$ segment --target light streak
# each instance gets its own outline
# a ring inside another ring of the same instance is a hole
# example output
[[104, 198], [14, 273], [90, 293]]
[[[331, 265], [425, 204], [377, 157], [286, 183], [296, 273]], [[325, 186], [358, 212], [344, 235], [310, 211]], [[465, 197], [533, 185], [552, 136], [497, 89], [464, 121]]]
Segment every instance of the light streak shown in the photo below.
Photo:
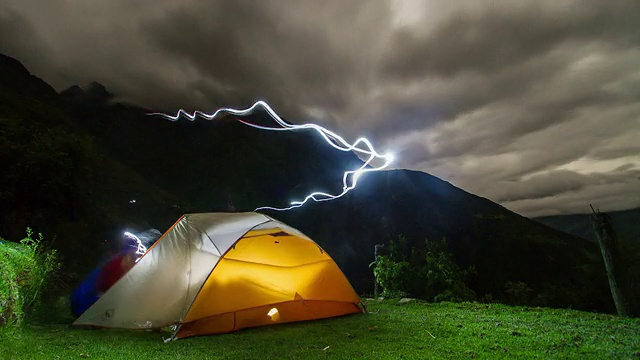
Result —
[[[343, 185], [342, 191], [338, 194], [331, 194], [323, 192], [314, 192], [308, 195], [304, 199], [297, 201], [292, 201], [288, 207], [280, 208], [265, 206], [256, 208], [255, 210], [269, 210], [284, 211], [299, 207], [311, 200], [317, 202], [328, 201], [340, 198], [356, 187], [359, 179], [364, 173], [380, 171], [388, 167], [395, 158], [391, 153], [379, 154], [368, 139], [361, 137], [351, 144], [342, 137], [334, 132], [316, 124], [293, 125], [286, 122], [264, 101], [258, 101], [250, 107], [245, 109], [220, 108], [212, 114], [196, 111], [190, 114], [181, 108], [174, 116], [161, 113], [152, 113], [148, 115], [158, 115], [175, 122], [182, 116], [193, 122], [198, 116], [208, 120], [214, 120], [219, 114], [224, 113], [239, 116], [243, 116], [251, 113], [258, 107], [264, 108], [279, 127], [270, 127], [254, 124], [238, 118], [236, 120], [248, 126], [259, 129], [273, 131], [289, 131], [305, 129], [312, 129], [319, 133], [329, 145], [341, 151], [348, 152], [353, 152], [366, 158], [361, 166], [356, 169], [344, 172], [342, 179]], [[383, 160], [381, 165], [370, 167], [374, 160]]]
[[[136, 255], [143, 255], [147, 252], [147, 248], [140, 239], [139, 237], [132, 233], [127, 231], [128, 232], [124, 232], [124, 236], [136, 241], [137, 244]], [[140, 257], [134, 262], [138, 263], [137, 262], [140, 258]]]

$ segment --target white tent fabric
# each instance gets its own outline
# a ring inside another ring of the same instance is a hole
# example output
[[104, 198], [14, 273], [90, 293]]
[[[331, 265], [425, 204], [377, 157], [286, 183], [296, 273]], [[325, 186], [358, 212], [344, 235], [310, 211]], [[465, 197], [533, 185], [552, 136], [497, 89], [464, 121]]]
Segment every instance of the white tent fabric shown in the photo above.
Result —
[[203, 284], [224, 253], [249, 230], [271, 222], [277, 223], [277, 227], [284, 228], [308, 239], [299, 232], [262, 214], [255, 213], [221, 214], [193, 214], [184, 216], [158, 240], [158, 241], [125, 276], [115, 283], [103, 296], [75, 321], [73, 325], [89, 325], [118, 328], [160, 328], [178, 323], [183, 319]]

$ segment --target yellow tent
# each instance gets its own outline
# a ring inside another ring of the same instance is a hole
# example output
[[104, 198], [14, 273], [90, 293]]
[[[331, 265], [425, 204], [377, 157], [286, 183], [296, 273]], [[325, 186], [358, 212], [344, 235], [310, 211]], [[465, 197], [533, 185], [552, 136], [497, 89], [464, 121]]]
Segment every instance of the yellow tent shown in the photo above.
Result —
[[184, 215], [147, 251], [134, 267], [73, 323], [75, 324], [117, 328], [154, 329], [173, 326], [173, 339], [199, 335], [230, 332], [244, 328], [273, 324], [331, 317], [361, 312], [360, 300], [343, 273], [327, 253], [317, 244], [299, 231], [267, 216], [256, 213], [207, 213]]

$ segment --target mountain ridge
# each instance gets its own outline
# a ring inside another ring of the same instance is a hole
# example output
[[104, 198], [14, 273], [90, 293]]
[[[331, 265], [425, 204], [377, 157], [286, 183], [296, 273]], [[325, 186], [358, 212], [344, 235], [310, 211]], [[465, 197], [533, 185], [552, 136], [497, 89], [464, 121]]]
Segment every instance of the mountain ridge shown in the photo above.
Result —
[[[18, 60], [6, 55], [0, 53], [0, 66], [2, 69], [2, 76], [0, 79], [0, 85], [6, 87], [10, 87], [15, 91], [19, 93], [40, 99], [49, 99], [56, 98], [58, 94], [53, 87], [52, 87], [40, 78], [30, 73], [28, 69]], [[25, 79], [29, 79], [31, 81], [22, 81]]]
[[[557, 215], [532, 218], [536, 221], [561, 231], [593, 241], [597, 241], [594, 233], [591, 221], [591, 214], [570, 214], [566, 215]], [[640, 208], [608, 212], [607, 213], [611, 218], [613, 226], [619, 238], [623, 241], [640, 244]]]
[[[6, 205], [1, 209], [6, 215], [0, 228], [4, 233], [19, 234], [26, 224], [44, 230], [48, 237], [57, 237], [57, 247], [79, 274], [98, 258], [96, 254], [79, 259], [76, 251], [89, 245], [106, 252], [109, 239], [126, 227], [134, 228], [155, 227], [165, 230], [183, 213], [225, 211], [251, 211], [260, 206], [282, 206], [312, 191], [341, 191], [343, 171], [362, 165], [362, 161], [352, 154], [336, 151], [313, 131], [266, 132], [243, 125], [228, 116], [215, 121], [169, 121], [148, 115], [148, 111], [130, 105], [77, 103], [57, 94], [52, 97], [50, 107], [31, 107], [38, 94], [29, 95], [11, 88], [15, 83], [0, 83], [0, 126], [0, 140], [7, 141], [5, 164], [14, 175], [0, 177], [6, 190], [0, 194], [9, 203], [25, 204], [16, 208]], [[330, 202], [312, 203], [287, 212], [263, 211], [269, 215], [303, 231], [329, 252], [360, 293], [372, 291], [373, 279], [370, 268], [374, 244], [385, 244], [403, 234], [416, 247], [427, 241], [445, 239], [460, 266], [474, 266], [479, 273], [472, 286], [479, 296], [491, 295], [498, 299], [506, 298], [505, 283], [520, 281], [532, 289], [533, 295], [553, 306], [611, 311], [612, 306], [598, 249], [595, 244], [530, 220], [486, 199], [467, 192], [429, 174], [411, 170], [389, 170], [362, 175], [357, 188], [341, 198]], [[29, 192], [23, 194], [24, 180], [35, 176], [39, 181], [29, 182]], [[252, 121], [269, 121], [257, 112], [246, 118]], [[33, 158], [39, 159], [36, 167], [22, 168]], [[22, 83], [38, 82], [23, 73]], [[44, 203], [40, 197], [53, 198]], [[0, 74], [8, 70], [0, 66]]]

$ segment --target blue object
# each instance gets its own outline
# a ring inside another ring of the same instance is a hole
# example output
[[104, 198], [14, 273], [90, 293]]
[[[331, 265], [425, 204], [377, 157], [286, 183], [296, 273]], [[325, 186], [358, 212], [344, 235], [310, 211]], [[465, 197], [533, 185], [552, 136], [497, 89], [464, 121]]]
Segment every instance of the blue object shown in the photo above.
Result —
[[83, 313], [98, 300], [99, 296], [97, 289], [97, 279], [102, 267], [98, 267], [86, 278], [83, 280], [73, 293], [71, 297], [71, 309], [74, 316], [79, 317]]

